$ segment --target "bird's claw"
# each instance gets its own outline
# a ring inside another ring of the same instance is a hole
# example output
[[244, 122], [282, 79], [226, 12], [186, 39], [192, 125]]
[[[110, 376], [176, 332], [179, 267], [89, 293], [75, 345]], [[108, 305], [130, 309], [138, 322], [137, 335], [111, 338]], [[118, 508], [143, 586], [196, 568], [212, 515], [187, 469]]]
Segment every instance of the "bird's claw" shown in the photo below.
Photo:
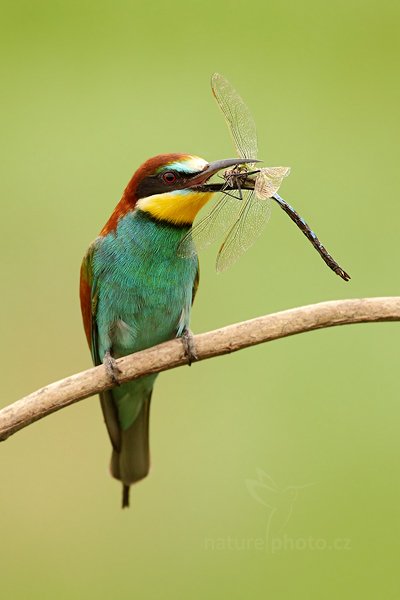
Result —
[[119, 368], [115, 359], [111, 355], [110, 351], [107, 351], [104, 356], [103, 363], [105, 367], [107, 373], [110, 378], [114, 384], [120, 385], [121, 384], [119, 376], [122, 372]]
[[194, 338], [192, 333], [189, 329], [185, 329], [183, 332], [181, 337], [183, 345], [184, 351], [188, 361], [188, 365], [191, 366], [192, 363], [197, 361], [198, 359], [194, 342]]

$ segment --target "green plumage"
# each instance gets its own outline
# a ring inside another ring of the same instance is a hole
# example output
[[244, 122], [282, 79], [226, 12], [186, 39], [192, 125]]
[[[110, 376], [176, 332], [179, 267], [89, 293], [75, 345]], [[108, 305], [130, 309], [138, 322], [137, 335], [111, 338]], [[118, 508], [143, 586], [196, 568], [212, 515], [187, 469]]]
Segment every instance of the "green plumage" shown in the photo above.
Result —
[[[85, 271], [90, 282], [92, 311], [91, 346], [94, 363], [100, 365], [107, 351], [117, 358], [149, 347], [180, 335], [188, 327], [194, 288], [198, 272], [198, 257], [182, 258], [178, 256], [177, 247], [189, 229], [155, 221], [145, 213], [136, 209], [128, 213], [119, 220], [116, 230], [94, 240], [85, 258]], [[149, 469], [148, 422], [151, 393], [156, 375], [150, 375], [117, 387], [101, 395], [101, 403], [107, 426], [113, 446], [111, 465], [112, 474], [127, 486], [145, 477]]]

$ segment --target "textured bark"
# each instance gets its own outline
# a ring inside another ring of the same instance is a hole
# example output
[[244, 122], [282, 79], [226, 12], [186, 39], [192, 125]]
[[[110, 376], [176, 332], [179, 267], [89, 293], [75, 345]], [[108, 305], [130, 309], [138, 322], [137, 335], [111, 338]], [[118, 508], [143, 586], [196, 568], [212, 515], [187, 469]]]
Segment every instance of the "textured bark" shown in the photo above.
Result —
[[[330, 301], [292, 309], [238, 323], [195, 336], [194, 341], [198, 361], [237, 351], [247, 347], [304, 332], [340, 325], [385, 321], [400, 321], [400, 296]], [[4, 408], [0, 412], [0, 441], [4, 440], [14, 433], [49, 414], [114, 386], [102, 365], [71, 376], [42, 388]], [[121, 371], [120, 382], [126, 382], [146, 374], [160, 372], [187, 364], [187, 360], [181, 340], [176, 339], [152, 348], [118, 359], [117, 364]]]

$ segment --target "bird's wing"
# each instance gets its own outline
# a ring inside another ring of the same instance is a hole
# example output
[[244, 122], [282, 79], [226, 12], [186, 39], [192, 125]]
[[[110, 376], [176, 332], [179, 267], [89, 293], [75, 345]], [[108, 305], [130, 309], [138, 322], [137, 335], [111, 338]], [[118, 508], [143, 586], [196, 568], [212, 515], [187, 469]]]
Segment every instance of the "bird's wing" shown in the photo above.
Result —
[[[82, 316], [86, 335], [91, 352], [93, 361], [95, 365], [102, 364], [103, 357], [99, 356], [98, 340], [97, 317], [98, 296], [97, 281], [93, 271], [93, 257], [99, 242], [99, 238], [90, 245], [82, 261], [80, 280], [80, 295]], [[107, 428], [113, 448], [118, 452], [121, 446], [119, 422], [115, 403], [113, 399], [112, 390], [100, 392], [100, 400]]]
[[96, 247], [96, 239], [89, 247], [82, 261], [80, 276], [80, 295], [81, 309], [84, 327], [87, 339], [91, 352], [94, 364], [97, 365], [101, 363], [101, 359], [98, 355], [97, 332], [96, 316], [98, 295], [96, 281], [93, 272], [93, 257]]
[[199, 284], [200, 272], [199, 265], [198, 263], [197, 270], [194, 281], [192, 291], [192, 306], [196, 295]]

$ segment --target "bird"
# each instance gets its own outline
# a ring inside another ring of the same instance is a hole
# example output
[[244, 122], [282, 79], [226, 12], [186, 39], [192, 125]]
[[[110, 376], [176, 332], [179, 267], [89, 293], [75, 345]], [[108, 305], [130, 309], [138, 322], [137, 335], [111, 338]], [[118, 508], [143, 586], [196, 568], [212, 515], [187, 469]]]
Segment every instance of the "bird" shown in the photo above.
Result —
[[[122, 197], [96, 239], [90, 245], [82, 261], [80, 276], [80, 299], [84, 328], [94, 365], [103, 364], [113, 384], [119, 384], [119, 370], [115, 359], [181, 336], [189, 362], [196, 358], [189, 326], [191, 309], [199, 282], [199, 263], [196, 251], [183, 258], [177, 251], [180, 243], [190, 230], [197, 213], [212, 197], [217, 184], [207, 184], [208, 180], [219, 171], [251, 161], [241, 158], [226, 159], [210, 162], [191, 154], [172, 153], [158, 155], [145, 161], [136, 171], [123, 192]], [[122, 483], [122, 508], [129, 506], [130, 486], [148, 476], [150, 465], [149, 436], [149, 410], [156, 374], [150, 374], [129, 382], [118, 385], [100, 394], [101, 407], [112, 447], [110, 467], [111, 475]]]

